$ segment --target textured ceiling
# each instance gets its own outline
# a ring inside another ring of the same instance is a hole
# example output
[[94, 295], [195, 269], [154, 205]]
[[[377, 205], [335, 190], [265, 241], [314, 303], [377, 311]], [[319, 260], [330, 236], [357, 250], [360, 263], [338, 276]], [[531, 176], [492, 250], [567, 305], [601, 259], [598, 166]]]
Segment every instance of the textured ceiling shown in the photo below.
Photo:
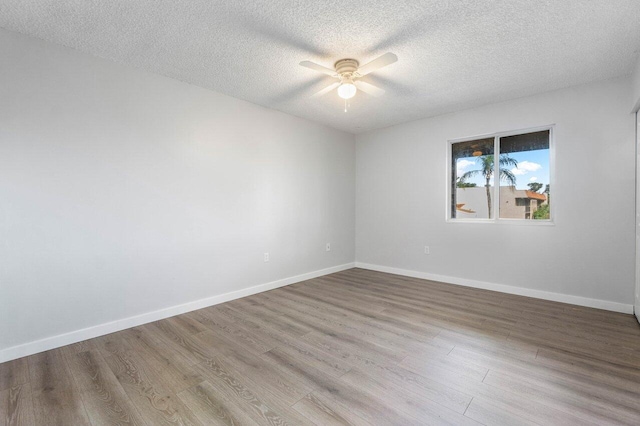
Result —
[[[348, 1], [226, 0], [0, 0], [0, 26], [213, 90], [354, 133], [358, 133], [424, 117], [630, 73], [640, 46], [640, 9], [638, 0], [556, 0], [458, 1], [354, 0]], [[400, 61], [364, 78], [388, 91], [378, 99], [358, 92], [347, 114], [343, 112], [343, 102], [334, 92], [317, 100], [308, 97], [334, 80], [297, 65], [301, 60], [311, 60], [331, 68], [336, 60], [350, 56], [364, 63], [388, 51], [396, 53]]]

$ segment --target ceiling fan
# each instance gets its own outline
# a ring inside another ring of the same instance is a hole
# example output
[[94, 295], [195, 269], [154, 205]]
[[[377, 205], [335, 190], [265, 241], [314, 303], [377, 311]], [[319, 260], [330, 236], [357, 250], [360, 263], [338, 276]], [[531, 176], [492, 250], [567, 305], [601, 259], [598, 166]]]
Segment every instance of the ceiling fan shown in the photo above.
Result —
[[358, 61], [354, 59], [342, 59], [336, 62], [333, 69], [328, 68], [310, 61], [306, 61], [300, 62], [300, 65], [328, 75], [338, 79], [338, 81], [321, 90], [313, 95], [312, 98], [323, 96], [337, 88], [338, 96], [346, 100], [352, 98], [356, 93], [358, 89], [373, 96], [380, 96], [386, 92], [384, 90], [372, 84], [359, 80], [362, 77], [370, 73], [398, 61], [397, 55], [389, 52], [381, 56], [362, 66], [360, 66]]

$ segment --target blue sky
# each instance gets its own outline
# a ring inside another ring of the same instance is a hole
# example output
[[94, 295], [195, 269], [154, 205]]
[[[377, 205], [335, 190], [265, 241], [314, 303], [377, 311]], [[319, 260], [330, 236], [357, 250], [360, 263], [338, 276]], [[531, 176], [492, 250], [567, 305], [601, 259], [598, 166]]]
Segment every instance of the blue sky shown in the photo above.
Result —
[[[538, 150], [512, 153], [508, 155], [518, 162], [518, 168], [509, 167], [516, 177], [516, 189], [528, 189], [527, 184], [531, 182], [538, 182], [544, 185], [549, 184], [549, 149]], [[457, 163], [459, 176], [466, 172], [481, 168], [477, 157], [458, 158]], [[481, 174], [467, 181], [475, 183], [479, 186], [485, 186], [484, 179]]]

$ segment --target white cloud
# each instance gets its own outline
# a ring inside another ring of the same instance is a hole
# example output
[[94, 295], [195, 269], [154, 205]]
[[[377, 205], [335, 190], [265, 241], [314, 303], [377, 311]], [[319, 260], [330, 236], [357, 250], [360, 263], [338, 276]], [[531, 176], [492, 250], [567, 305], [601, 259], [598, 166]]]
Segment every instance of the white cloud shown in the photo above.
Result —
[[524, 160], [526, 161], [519, 162], [516, 168], [511, 169], [511, 172], [515, 175], [523, 175], [529, 172], [534, 172], [538, 170], [542, 167], [541, 165], [537, 163], [531, 162]]
[[460, 173], [464, 171], [464, 169], [471, 165], [476, 164], [474, 163], [476, 162], [463, 159], [458, 161], [457, 160], [456, 166], [457, 170], [457, 174], [462, 174]]
[[535, 182], [539, 179], [538, 178], [534, 176], [530, 178], [529, 181], [531, 182]]

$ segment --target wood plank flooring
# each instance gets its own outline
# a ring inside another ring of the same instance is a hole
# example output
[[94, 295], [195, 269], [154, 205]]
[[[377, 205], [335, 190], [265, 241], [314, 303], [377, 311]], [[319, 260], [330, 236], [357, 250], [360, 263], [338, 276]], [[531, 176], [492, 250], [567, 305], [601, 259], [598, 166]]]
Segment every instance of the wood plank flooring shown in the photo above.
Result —
[[551, 425], [640, 424], [640, 327], [632, 316], [552, 302], [357, 269], [352, 269], [5, 363], [0, 365], [0, 425], [319, 425], [473, 425], [528, 424]]

